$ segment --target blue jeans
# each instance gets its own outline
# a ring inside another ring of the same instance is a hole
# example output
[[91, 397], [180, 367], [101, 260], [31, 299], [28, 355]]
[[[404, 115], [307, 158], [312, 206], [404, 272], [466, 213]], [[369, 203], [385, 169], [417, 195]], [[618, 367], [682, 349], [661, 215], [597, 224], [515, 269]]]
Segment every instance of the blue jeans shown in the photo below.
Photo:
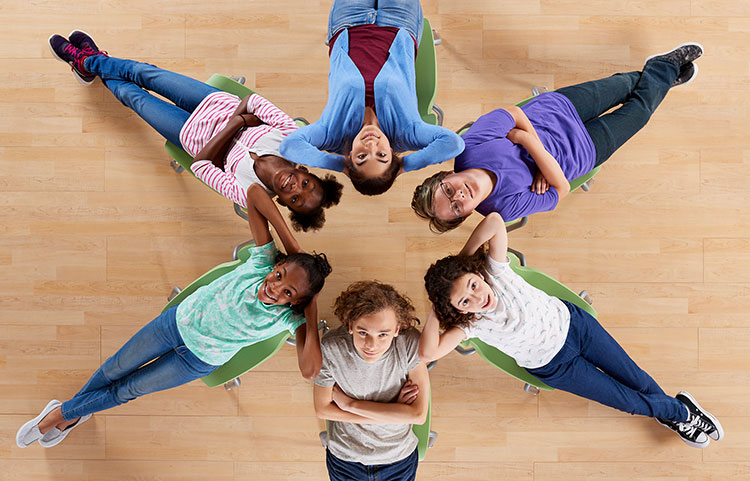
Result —
[[571, 316], [569, 329], [564, 346], [548, 364], [528, 371], [552, 387], [575, 394], [625, 412], [667, 419], [677, 422], [687, 421], [687, 410], [685, 405], [673, 397], [666, 395], [656, 382], [632, 360], [622, 348], [599, 323], [595, 318], [576, 305], [563, 301], [569, 309]]
[[62, 404], [62, 417], [67, 420], [72, 420], [84, 415], [108, 409], [125, 403], [143, 395], [181, 385], [208, 374], [217, 368], [202, 361], [185, 346], [177, 327], [175, 313], [178, 306], [174, 306], [161, 314], [139, 331], [97, 370], [80, 391], [71, 399]]
[[[118, 100], [134, 111], [163, 137], [177, 146], [181, 146], [179, 135], [181, 129], [191, 114], [204, 98], [218, 89], [191, 78], [159, 68], [153, 65], [135, 61], [98, 55], [85, 59], [84, 66], [90, 73], [97, 75]], [[170, 100], [173, 104], [151, 95], [148, 91], [153, 91]]]
[[[653, 59], [645, 65], [642, 72], [619, 73], [607, 78], [558, 89], [557, 92], [566, 96], [574, 106], [594, 144], [596, 152], [595, 166], [601, 165], [622, 145], [645, 126], [656, 108], [666, 95], [679, 73], [679, 65], [670, 61]], [[620, 104], [620, 108], [605, 115], [603, 113]]]
[[326, 450], [326, 464], [331, 481], [411, 481], [415, 479], [418, 463], [418, 449], [415, 449], [412, 454], [401, 460], [390, 464], [374, 465], [364, 465], [360, 463], [341, 460]]
[[421, 40], [423, 25], [423, 14], [419, 0], [334, 0], [329, 16], [328, 41], [341, 29], [362, 25], [369, 25], [374, 24], [379, 26], [405, 28], [416, 40], [418, 46]]

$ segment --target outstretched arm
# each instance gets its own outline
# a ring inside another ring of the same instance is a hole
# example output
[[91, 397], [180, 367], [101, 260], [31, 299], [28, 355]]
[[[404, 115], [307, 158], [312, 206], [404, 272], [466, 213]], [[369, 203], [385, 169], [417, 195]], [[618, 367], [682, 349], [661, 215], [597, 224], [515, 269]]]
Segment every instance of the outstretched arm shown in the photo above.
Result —
[[299, 369], [305, 379], [315, 379], [318, 375], [320, 371], [322, 363], [322, 358], [317, 327], [317, 300], [318, 296], [317, 293], [304, 309], [306, 322], [297, 328], [296, 333], [296, 348], [297, 352]]
[[256, 246], [264, 245], [273, 240], [268, 226], [269, 222], [276, 231], [287, 253], [290, 254], [302, 251], [283, 218], [276, 205], [271, 199], [267, 192], [258, 184], [253, 184], [248, 188], [247, 195], [247, 201], [248, 221]]
[[565, 176], [558, 162], [544, 147], [529, 119], [521, 108], [514, 106], [506, 110], [511, 114], [517, 126], [509, 132], [507, 137], [511, 142], [523, 146], [529, 153], [544, 177], [557, 191], [559, 199], [561, 199], [570, 192], [570, 185]]
[[498, 261], [503, 261], [507, 255], [508, 242], [507, 231], [503, 219], [498, 213], [494, 212], [489, 214], [477, 225], [459, 254], [467, 256], [473, 255], [483, 244], [489, 242], [489, 253], [492, 258]]
[[430, 362], [442, 358], [452, 351], [461, 342], [466, 338], [465, 334], [459, 327], [451, 327], [441, 334], [439, 324], [439, 320], [433, 309], [430, 309], [426, 323], [421, 335], [419, 345], [419, 355], [421, 360], [425, 362]]

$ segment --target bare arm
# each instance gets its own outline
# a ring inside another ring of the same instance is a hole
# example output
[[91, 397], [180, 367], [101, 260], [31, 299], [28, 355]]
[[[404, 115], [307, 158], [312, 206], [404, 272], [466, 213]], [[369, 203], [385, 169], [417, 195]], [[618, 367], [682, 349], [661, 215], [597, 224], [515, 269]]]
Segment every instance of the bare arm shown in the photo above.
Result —
[[453, 327], [440, 334], [439, 320], [433, 309], [431, 309], [424, 328], [421, 335], [419, 345], [419, 355], [422, 361], [429, 362], [442, 358], [449, 353], [461, 342], [466, 338], [465, 334], [459, 327]]
[[230, 118], [226, 126], [209, 140], [206, 144], [195, 156], [195, 161], [204, 160], [209, 160], [217, 167], [223, 169], [223, 163], [227, 153], [232, 144], [232, 140], [239, 130], [245, 127], [246, 121], [242, 116], [238, 115]]
[[516, 129], [512, 129], [506, 137], [513, 142], [522, 146], [528, 151], [542, 174], [547, 180], [557, 190], [560, 200], [570, 192], [570, 186], [558, 162], [545, 148], [541, 142], [536, 131], [528, 118], [521, 108], [514, 106], [507, 109], [513, 118], [516, 124]]
[[269, 196], [267, 192], [258, 184], [253, 184], [248, 188], [247, 195], [247, 200], [248, 222], [256, 245], [264, 245], [273, 240], [268, 227], [269, 222], [274, 227], [285, 249], [288, 254], [294, 253], [302, 251], [283, 218], [276, 205]]
[[503, 219], [498, 213], [493, 212], [489, 214], [477, 225], [459, 254], [469, 256], [474, 254], [484, 243], [489, 242], [489, 253], [492, 258], [498, 261], [503, 261], [507, 256], [508, 241], [507, 232]]
[[377, 423], [394, 424], [424, 424], [429, 406], [429, 396], [430, 388], [428, 372], [425, 363], [421, 363], [409, 372], [409, 378], [418, 388], [419, 393], [414, 401], [410, 404], [395, 402], [386, 403], [353, 399], [347, 396], [341, 390], [337, 393], [335, 385], [332, 392], [334, 402], [344, 411], [375, 420]]
[[325, 387], [314, 385], [314, 389], [313, 393], [314, 399], [314, 405], [317, 417], [321, 419], [343, 422], [348, 422], [360, 424], [386, 424], [353, 413], [341, 410], [333, 401], [332, 396], [333, 386]]
[[305, 379], [315, 379], [318, 375], [320, 371], [322, 363], [322, 357], [317, 327], [317, 293], [304, 309], [306, 322], [297, 328], [296, 333], [296, 348], [297, 352], [299, 369]]

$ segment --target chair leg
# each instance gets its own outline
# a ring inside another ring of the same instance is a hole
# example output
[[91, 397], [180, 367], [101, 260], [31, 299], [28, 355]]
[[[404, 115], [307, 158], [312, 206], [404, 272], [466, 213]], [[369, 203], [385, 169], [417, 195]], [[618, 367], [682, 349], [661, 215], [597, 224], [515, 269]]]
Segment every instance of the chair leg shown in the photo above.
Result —
[[440, 45], [442, 42], [442, 40], [437, 30], [436, 29], [432, 29], [432, 32], [435, 46]]
[[430, 371], [436, 366], [438, 361], [436, 360], [430, 361], [432, 362], [427, 363], [427, 367], [428, 371]]
[[439, 106], [433, 104], [432, 109], [435, 114], [436, 114], [437, 118], [437, 123], [438, 127], [443, 125], [444, 114], [442, 110]]
[[181, 174], [184, 170], [184, 169], [176, 160], [172, 159], [170, 161], [170, 165], [171, 167], [176, 173]]
[[243, 242], [235, 247], [233, 251], [232, 258], [233, 262], [239, 259], [238, 255], [241, 249], [246, 246], [254, 243], [254, 239], [250, 239], [250, 240]]
[[532, 95], [535, 96], [536, 96], [542, 93], [550, 91], [545, 87], [543, 86], [535, 86], [533, 87], [532, 88]]
[[593, 300], [589, 293], [588, 294], [587, 290], [583, 290], [579, 293], [579, 297], [580, 297], [590, 305], [594, 304], [593, 303]]
[[224, 384], [224, 388], [228, 391], [240, 386], [241, 384], [240, 378], [234, 378], [234, 379]]
[[516, 230], [526, 225], [528, 221], [528, 216], [524, 216], [526, 217], [522, 217], [519, 221], [507, 226], [506, 228], [507, 232], [512, 232], [510, 231]]
[[179, 295], [182, 290], [182, 289], [177, 286], [174, 286], [167, 299], [169, 301], [168, 302], [175, 298], [178, 294]]
[[242, 85], [244, 85], [246, 81], [246, 78], [243, 76], [230, 76], [229, 78], [234, 81]]
[[581, 185], [581, 189], [586, 192], [589, 192], [591, 188], [591, 186], [594, 182], [595, 179], [593, 177], [586, 182]]
[[525, 255], [521, 252], [516, 250], [509, 247], [506, 249], [518, 257], [520, 266], [526, 266], [526, 260]]
[[241, 218], [246, 221], [248, 220], [247, 213], [239, 204], [234, 204], [234, 212]]
[[430, 431], [429, 433], [428, 444], [428, 448], [434, 447], [433, 446], [439, 434], [434, 431]]
[[306, 118], [302, 117], [295, 117], [293, 120], [296, 122], [301, 122], [305, 124], [303, 125], [309, 125], [310, 123]]
[[524, 387], [524, 391], [533, 395], [538, 395], [540, 390], [536, 387], [528, 383], [525, 383]]

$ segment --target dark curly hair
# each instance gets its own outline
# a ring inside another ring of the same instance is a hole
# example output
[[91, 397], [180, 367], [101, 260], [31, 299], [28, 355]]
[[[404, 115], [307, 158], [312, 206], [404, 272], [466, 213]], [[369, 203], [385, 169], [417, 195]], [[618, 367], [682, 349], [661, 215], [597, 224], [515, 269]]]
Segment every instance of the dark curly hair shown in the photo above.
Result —
[[300, 314], [309, 303], [313, 296], [320, 292], [324, 286], [325, 278], [332, 272], [332, 268], [329, 263], [325, 254], [312, 252], [312, 254], [302, 252], [290, 254], [279, 252], [275, 259], [275, 264], [284, 263], [295, 263], [304, 269], [308, 278], [308, 290], [303, 301], [297, 304], [291, 305], [293, 312]]
[[350, 154], [344, 155], [344, 163], [349, 171], [349, 176], [353, 186], [359, 192], [364, 195], [372, 196], [382, 194], [390, 189], [399, 173], [402, 165], [402, 159], [396, 152], [392, 151], [392, 160], [385, 172], [381, 176], [374, 178], [366, 177], [356, 170], [353, 165]]
[[376, 281], [360, 281], [352, 284], [338, 296], [334, 304], [334, 313], [347, 329], [351, 329], [351, 325], [362, 316], [379, 312], [388, 308], [394, 311], [398, 320], [399, 330], [404, 330], [419, 324], [419, 320], [414, 313], [415, 309], [409, 298], [399, 293], [393, 286]]
[[452, 172], [449, 171], [441, 171], [424, 180], [423, 183], [417, 186], [414, 191], [411, 206], [415, 213], [421, 218], [430, 220], [429, 226], [432, 232], [440, 234], [456, 228], [463, 223], [470, 214], [460, 218], [452, 218], [447, 220], [439, 219], [434, 212], [434, 195], [438, 191], [440, 182]]
[[486, 251], [481, 247], [474, 255], [469, 256], [453, 255], [442, 258], [430, 266], [424, 277], [425, 287], [434, 310], [439, 320], [441, 328], [446, 329], [452, 327], [466, 327], [477, 318], [474, 313], [460, 313], [450, 302], [451, 291], [455, 280], [468, 273], [479, 274], [488, 280]]
[[293, 211], [290, 211], [289, 217], [293, 228], [297, 231], [301, 230], [305, 232], [309, 230], [315, 231], [321, 228], [325, 222], [325, 214], [324, 210], [339, 203], [342, 193], [343, 185], [337, 181], [336, 177], [330, 174], [326, 174], [323, 179], [315, 175], [312, 175], [321, 182], [323, 195], [320, 205], [316, 209], [309, 213], [305, 214]]

